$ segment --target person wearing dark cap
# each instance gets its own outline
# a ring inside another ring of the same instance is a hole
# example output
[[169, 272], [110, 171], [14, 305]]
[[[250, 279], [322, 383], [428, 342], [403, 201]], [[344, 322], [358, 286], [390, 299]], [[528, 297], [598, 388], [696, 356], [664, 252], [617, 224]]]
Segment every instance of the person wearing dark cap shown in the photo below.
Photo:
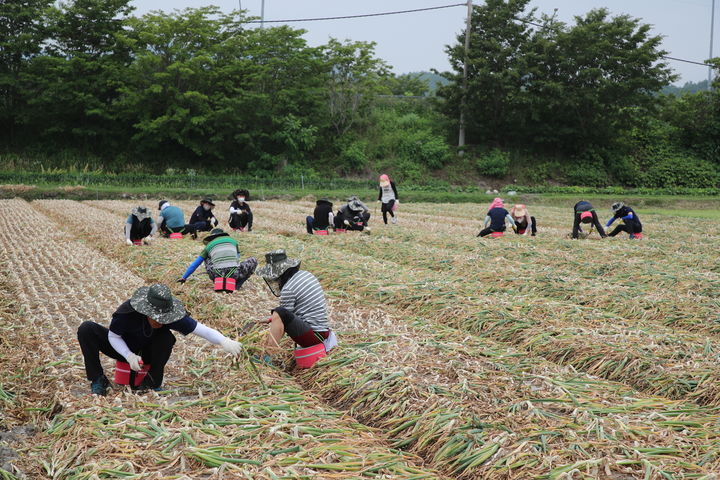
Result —
[[609, 233], [609, 237], [614, 237], [622, 232], [628, 233], [630, 239], [641, 238], [642, 230], [642, 224], [639, 217], [632, 208], [626, 205], [622, 202], [617, 202], [612, 205], [613, 216], [606, 224], [606, 228], [608, 228], [613, 224], [616, 219], [620, 219], [623, 223], [616, 227], [613, 231]]
[[253, 221], [253, 214], [248, 203], [250, 195], [248, 190], [244, 189], [237, 189], [232, 193], [233, 200], [229, 209], [230, 216], [229, 221], [229, 226], [234, 230], [245, 231], [246, 228], [248, 232], [252, 231]]
[[308, 234], [312, 234], [316, 231], [327, 231], [330, 225], [333, 225], [334, 220], [333, 205], [327, 198], [322, 198], [324, 199], [317, 200], [315, 210], [314, 208], [313, 216], [306, 217], [306, 226]]
[[211, 199], [206, 198], [201, 200], [200, 205], [196, 208], [191, 217], [189, 223], [195, 231], [210, 231], [213, 226], [217, 227], [219, 223], [212, 210], [215, 206]]
[[335, 228], [345, 229], [350, 230], [370, 232], [370, 228], [368, 224], [371, 215], [367, 206], [355, 196], [351, 196], [345, 205], [340, 208], [334, 220]]
[[78, 329], [77, 336], [83, 355], [87, 378], [91, 383], [91, 393], [98, 395], [106, 395], [110, 383], [103, 371], [100, 359], [100, 353], [117, 360], [127, 362], [133, 371], [141, 371], [141, 362], [150, 365], [149, 369], [140, 386], [133, 388], [140, 391], [159, 390], [162, 385], [165, 365], [169, 359], [176, 340], [171, 331], [174, 330], [185, 335], [192, 333], [220, 346], [227, 352], [233, 355], [238, 355], [243, 347], [239, 342], [229, 339], [216, 330], [206, 326], [189, 316], [180, 301], [172, 295], [169, 288], [161, 283], [137, 289], [130, 299], [121, 304], [113, 314], [109, 329], [93, 321], [84, 321]]
[[[608, 237], [599, 221], [596, 211], [590, 202], [584, 201], [580, 201], [574, 205], [574, 220], [573, 229], [571, 235], [571, 239], [586, 238], [592, 233], [592, 228], [595, 227], [602, 238]], [[581, 224], [591, 224], [589, 232], [582, 232]]]
[[154, 221], [148, 208], [141, 206], [133, 208], [126, 222], [124, 230], [127, 245], [139, 244], [143, 242], [147, 244], [152, 240], [152, 236], [157, 232], [157, 225]]
[[267, 322], [271, 325], [266, 343], [266, 354], [264, 359], [268, 364], [271, 360], [267, 352], [278, 347], [281, 339], [286, 333], [299, 347], [309, 347], [323, 342], [328, 351], [336, 345], [337, 341], [329, 326], [328, 313], [324, 291], [316, 277], [311, 273], [300, 269], [300, 261], [287, 257], [285, 250], [276, 250], [265, 254], [266, 265], [258, 269], [257, 275], [264, 279], [272, 293], [281, 300], [279, 306], [271, 310], [272, 316]]
[[243, 261], [239, 261], [240, 255], [238, 242], [222, 229], [217, 228], [212, 230], [208, 236], [202, 239], [206, 246], [195, 260], [187, 269], [178, 282], [184, 283], [204, 261], [206, 270], [211, 281], [219, 277], [236, 279], [236, 288], [240, 288], [245, 281], [252, 275], [257, 266], [257, 261], [253, 256]]

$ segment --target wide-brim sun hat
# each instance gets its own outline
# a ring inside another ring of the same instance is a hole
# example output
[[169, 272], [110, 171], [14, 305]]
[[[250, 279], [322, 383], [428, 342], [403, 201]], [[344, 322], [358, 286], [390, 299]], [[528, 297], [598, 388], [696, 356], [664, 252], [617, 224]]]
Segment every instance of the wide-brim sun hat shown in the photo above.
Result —
[[289, 269], [300, 265], [300, 260], [287, 257], [285, 250], [279, 249], [265, 254], [266, 264], [255, 272], [257, 275], [267, 280], [276, 280]]
[[169, 324], [179, 320], [186, 316], [187, 314], [182, 302], [173, 296], [169, 288], [163, 284], [156, 284], [149, 286], [141, 287], [135, 291], [130, 301], [132, 308], [136, 311], [151, 318], [161, 324]]
[[518, 204], [514, 206], [513, 213], [514, 216], [520, 218], [520, 217], [524, 217], [526, 216], [528, 212], [526, 206], [522, 204]]
[[138, 206], [138, 207], [133, 208], [131, 214], [137, 218], [141, 221], [147, 218], [151, 218], [151, 214], [148, 208], [142, 206]]
[[618, 211], [624, 207], [624, 203], [622, 202], [616, 202], [611, 206], [611, 210], [614, 212], [616, 212]]
[[201, 204], [205, 203], [210, 205], [214, 207], [215, 206], [214, 202], [210, 199], [209, 198], [205, 198], [200, 201]]
[[209, 235], [204, 238], [203, 241], [206, 244], [219, 237], [225, 236], [229, 236], [229, 234], [222, 229], [218, 228], [216, 228], [211, 231]]

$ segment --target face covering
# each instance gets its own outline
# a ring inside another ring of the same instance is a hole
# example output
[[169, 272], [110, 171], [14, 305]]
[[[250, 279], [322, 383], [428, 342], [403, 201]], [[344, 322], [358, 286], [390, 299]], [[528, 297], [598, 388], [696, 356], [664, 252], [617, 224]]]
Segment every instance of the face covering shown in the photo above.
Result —
[[206, 211], [208, 211], [212, 208], [210, 207], [212, 206], [204, 204], [206, 205], [203, 205], [203, 209]]
[[264, 279], [267, 285], [275, 297], [280, 297], [281, 292], [280, 281], [280, 279], [279, 278], [275, 279], [271, 279], [265, 278]]
[[245, 197], [237, 197], [238, 202], [243, 202], [245, 201]]

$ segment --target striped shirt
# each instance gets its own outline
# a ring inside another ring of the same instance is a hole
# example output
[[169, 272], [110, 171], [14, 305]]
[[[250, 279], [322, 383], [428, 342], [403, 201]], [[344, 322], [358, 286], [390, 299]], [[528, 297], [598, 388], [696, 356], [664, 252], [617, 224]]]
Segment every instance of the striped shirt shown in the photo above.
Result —
[[238, 244], [236, 240], [228, 236], [222, 236], [211, 241], [203, 251], [201, 256], [212, 263], [212, 267], [216, 269], [238, 267]]
[[290, 280], [283, 286], [280, 297], [280, 307], [284, 308], [293, 313], [297, 317], [306, 323], [315, 331], [321, 332], [330, 330], [328, 319], [327, 308], [324, 293], [320, 284], [315, 276], [309, 272], [300, 270], [290, 278]]

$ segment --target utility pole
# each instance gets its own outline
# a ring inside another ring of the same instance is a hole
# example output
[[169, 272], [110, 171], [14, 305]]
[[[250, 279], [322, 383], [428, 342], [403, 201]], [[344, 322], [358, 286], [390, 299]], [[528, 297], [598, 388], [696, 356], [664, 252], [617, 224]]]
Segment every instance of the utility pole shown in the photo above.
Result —
[[466, 101], [468, 86], [468, 66], [470, 42], [471, 24], [471, 19], [473, 8], [472, 0], [467, 0], [467, 13], [465, 39], [464, 51], [463, 74], [463, 88], [461, 100], [460, 111], [459, 132], [458, 147], [460, 147], [458, 152], [461, 156], [465, 153], [462, 148], [465, 144], [465, 117]]
[[265, 0], [262, 0], [261, 3], [261, 28], [264, 28], [265, 8]]
[[[710, 43], [709, 58], [712, 59], [713, 57], [714, 29], [715, 19], [715, 0], [712, 0], [711, 15]], [[712, 85], [713, 67], [709, 65], [708, 80], [708, 90], [712, 90]]]

